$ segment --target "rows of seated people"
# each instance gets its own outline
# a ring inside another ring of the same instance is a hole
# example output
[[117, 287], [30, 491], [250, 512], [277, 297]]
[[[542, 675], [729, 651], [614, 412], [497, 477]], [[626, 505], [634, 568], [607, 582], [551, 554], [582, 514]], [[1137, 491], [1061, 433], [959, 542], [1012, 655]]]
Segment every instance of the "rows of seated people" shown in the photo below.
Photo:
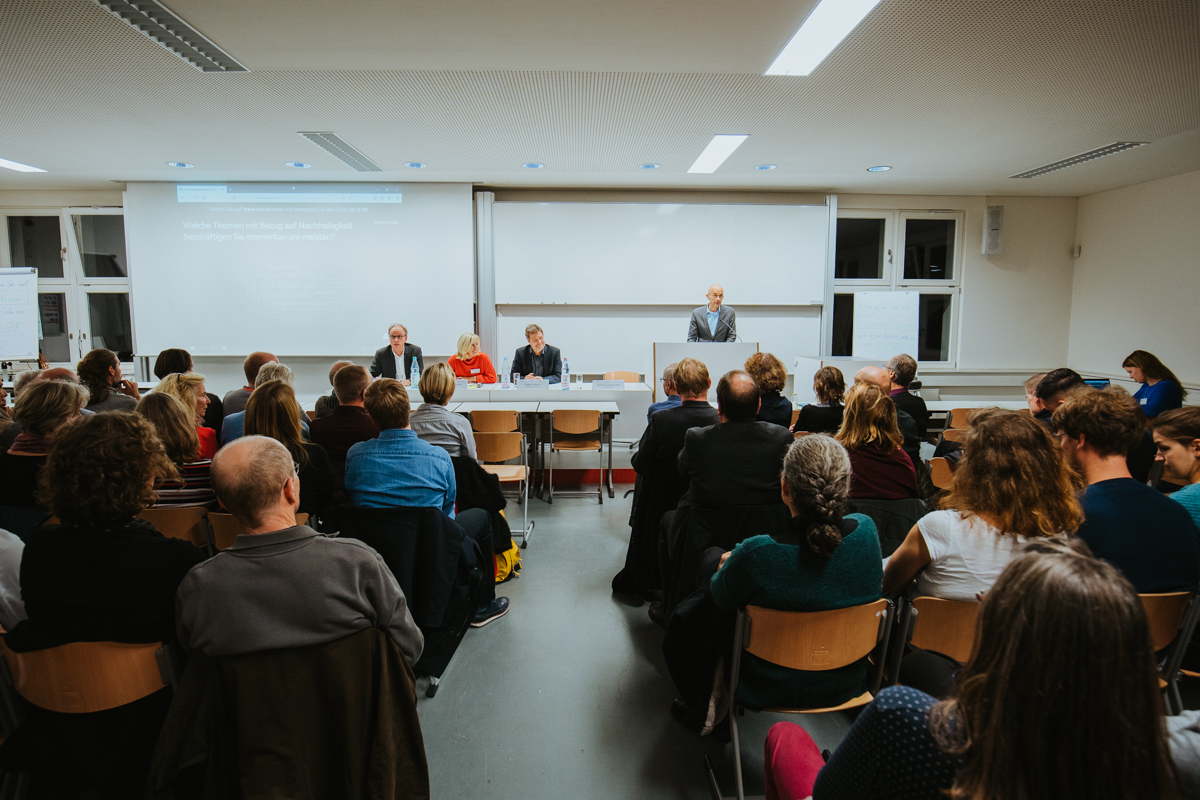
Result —
[[[21, 373], [11, 413], [5, 401], [0, 459], [0, 613], [6, 649], [21, 655], [73, 642], [170, 643], [188, 663], [183, 682], [126, 705], [93, 714], [61, 714], [26, 704], [27, 720], [0, 753], [0, 767], [33, 770], [35, 797], [89, 787], [104, 799], [141, 797], [146, 786], [186, 793], [196, 777], [179, 768], [190, 761], [195, 714], [214, 713], [195, 684], [218, 669], [253, 682], [270, 675], [238, 657], [267, 652], [305, 653], [374, 629], [385, 636], [339, 650], [339, 658], [371, 659], [397, 682], [389, 695], [375, 685], [371, 696], [394, 705], [386, 730], [378, 728], [362, 741], [352, 739], [366, 717], [346, 719], [330, 733], [300, 726], [306, 746], [359, 748], [329, 761], [336, 773], [289, 794], [283, 787], [297, 778], [281, 765], [304, 757], [303, 749], [280, 753], [268, 730], [238, 731], [241, 757], [273, 751], [251, 782], [287, 796], [344, 796], [337, 780], [396, 786], [399, 796], [429, 796], [412, 678], [428, 642], [421, 622], [444, 617], [456, 572], [455, 553], [427, 557], [429, 569], [410, 581], [441, 587], [410, 599], [381, 553], [352, 538], [318, 534], [316, 519], [342, 509], [430, 509], [463, 543], [472, 579], [462, 620], [476, 629], [506, 615], [510, 600], [497, 596], [493, 555], [514, 547], [498, 507], [476, 501], [490, 489], [481, 469], [460, 492], [461, 461], [474, 465], [475, 445], [469, 422], [445, 409], [455, 387], [454, 372], [443, 362], [426, 369], [418, 384], [425, 403], [411, 410], [408, 391], [397, 379], [373, 379], [363, 367], [340, 361], [330, 373], [333, 395], [322, 398], [311, 423], [296, 401], [293, 371], [268, 353], [255, 353], [245, 361], [246, 386], [219, 399], [210, 394], [186, 350], [165, 350], [154, 364], [159, 383], [144, 396], [122, 376], [114, 353], [95, 349], [77, 365], [77, 373], [63, 369]], [[232, 514], [243, 534], [214, 558], [190, 541], [165, 537], [139, 515], [144, 509], [189, 508]], [[251, 720], [282, 698], [270, 695], [273, 680], [238, 712]], [[329, 694], [333, 709], [310, 710], [312, 719], [358, 713], [346, 694]], [[216, 752], [208, 752], [209, 780], [217, 766]], [[297, 524], [298, 514], [308, 514], [311, 524]], [[354, 674], [345, 663], [334, 674]]]
[[[828, 762], [804, 730], [788, 722], [775, 725], [766, 744], [767, 797], [1084, 797], [1200, 796], [1200, 711], [1172, 717], [1168, 751], [1156, 661], [1138, 594], [1196, 592], [1200, 575], [1200, 407], [1181, 407], [1186, 394], [1177, 378], [1151, 354], [1137, 350], [1123, 365], [1141, 388], [1132, 396], [1120, 388], [1093, 388], [1069, 368], [1034, 376], [1026, 385], [1029, 412], [986, 407], [972, 412], [964, 442], [947, 448], [955, 467], [949, 492], [935, 490], [919, 453], [931, 418], [924, 402], [909, 391], [918, 365], [907, 354], [859, 371], [847, 391], [841, 371], [825, 366], [813, 377], [817, 403], [801, 408], [794, 422], [777, 412], [782, 364], [766, 354], [719, 379], [716, 410], [705, 400], [711, 381], [704, 364], [686, 358], [668, 368], [662, 383], [677, 398], [653, 408], [633, 462], [637, 480], [626, 563], [613, 581], [613, 591], [650, 600], [649, 617], [664, 626], [663, 655], [678, 692], [670, 711], [685, 728], [728, 741], [730, 705], [728, 682], [736, 610], [750, 605], [793, 612], [842, 609], [888, 598], [931, 597], [982, 604], [976, 650], [967, 664], [904, 644], [895, 686], [881, 692]], [[792, 670], [747, 654], [741, 658], [737, 705], [750, 708], [834, 708], [866, 692], [867, 658], [834, 670]], [[1200, 669], [1200, 641], [1185, 643], [1184, 669]], [[1145, 477], [1156, 460], [1163, 471], [1160, 485], [1148, 486]]]

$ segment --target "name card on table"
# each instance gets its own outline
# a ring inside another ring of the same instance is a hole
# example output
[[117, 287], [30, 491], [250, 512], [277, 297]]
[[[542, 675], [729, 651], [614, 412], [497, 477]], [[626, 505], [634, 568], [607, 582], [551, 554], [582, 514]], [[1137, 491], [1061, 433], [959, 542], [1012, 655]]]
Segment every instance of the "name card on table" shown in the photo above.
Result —
[[455, 383], [456, 389], [464, 389], [468, 388], [469, 384], [468, 379], [464, 378], [456, 378]]
[[547, 389], [549, 385], [548, 381], [543, 378], [537, 378], [533, 379], [519, 379], [516, 384], [518, 389]]
[[626, 385], [626, 381], [614, 379], [612, 380], [594, 380], [591, 384], [593, 390], [601, 389], [608, 390], [624, 390]]

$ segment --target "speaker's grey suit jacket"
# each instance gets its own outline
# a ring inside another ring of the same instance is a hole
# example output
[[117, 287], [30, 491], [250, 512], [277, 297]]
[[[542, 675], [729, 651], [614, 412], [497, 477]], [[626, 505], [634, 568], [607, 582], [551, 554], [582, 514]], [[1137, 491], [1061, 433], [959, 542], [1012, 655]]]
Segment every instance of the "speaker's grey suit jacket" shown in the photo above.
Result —
[[687, 340], [689, 342], [731, 342], [736, 340], [736, 313], [733, 307], [722, 305], [719, 310], [715, 336], [710, 332], [707, 316], [708, 309], [706, 305], [694, 309], [691, 316]]

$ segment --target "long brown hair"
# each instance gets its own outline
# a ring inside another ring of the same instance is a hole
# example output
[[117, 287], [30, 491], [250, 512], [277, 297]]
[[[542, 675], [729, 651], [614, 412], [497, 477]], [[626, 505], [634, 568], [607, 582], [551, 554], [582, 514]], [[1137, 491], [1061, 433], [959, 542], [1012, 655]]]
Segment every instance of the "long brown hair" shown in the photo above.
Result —
[[308, 464], [308, 456], [302, 439], [299, 416], [300, 411], [292, 386], [282, 381], [268, 381], [257, 386], [251, 394], [246, 406], [244, 431], [246, 435], [259, 435], [273, 438], [284, 445], [301, 468]]
[[109, 369], [114, 368], [120, 369], [120, 363], [115, 353], [103, 348], [97, 348], [90, 351], [77, 363], [76, 371], [81, 383], [89, 389], [90, 395], [89, 403], [100, 403], [107, 399], [111, 393]]
[[892, 400], [881, 388], [872, 384], [861, 383], [855, 385], [847, 392], [842, 425], [835, 437], [847, 450], [852, 452], [871, 445], [892, 454], [903, 445], [903, 437], [899, 430], [896, 409]]
[[166, 451], [168, 457], [178, 466], [196, 461], [200, 445], [197, 430], [193, 420], [194, 414], [192, 410], [187, 408], [175, 397], [166, 393], [152, 392], [141, 399], [135, 409], [135, 413], [147, 419], [153, 426]]
[[1173, 382], [1180, 388], [1182, 398], [1186, 398], [1187, 392], [1182, 383], [1169, 368], [1168, 368], [1153, 354], [1143, 350], [1134, 350], [1122, 363], [1122, 367], [1136, 367], [1142, 371], [1144, 378], [1157, 381], [1166, 380]]
[[1064, 542], [1040, 540], [1008, 564], [982, 602], [974, 653], [957, 677], [950, 696], [931, 710], [930, 728], [942, 751], [969, 755], [947, 795], [954, 800], [1054, 800], [1070, 797], [1109, 800], [1137, 797], [1178, 798], [1177, 782], [1169, 754], [1149, 627], [1138, 595], [1118, 570]]
[[1076, 486], [1061, 449], [1044, 426], [1027, 412], [988, 408], [973, 414], [965, 439], [963, 460], [955, 471], [953, 486], [943, 505], [964, 514], [987, 515], [1002, 533], [1035, 537], [1075, 531], [1082, 521], [1082, 511], [1075, 493]]

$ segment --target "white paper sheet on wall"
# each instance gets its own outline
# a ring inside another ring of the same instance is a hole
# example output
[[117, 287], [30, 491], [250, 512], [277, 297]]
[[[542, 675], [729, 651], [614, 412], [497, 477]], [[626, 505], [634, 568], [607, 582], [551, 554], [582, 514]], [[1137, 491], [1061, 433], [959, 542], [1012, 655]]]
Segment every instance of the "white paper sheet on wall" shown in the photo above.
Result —
[[855, 359], [887, 359], [899, 353], [916, 353], [918, 346], [919, 310], [919, 293], [914, 291], [900, 292], [856, 292], [854, 296], [854, 322], [852, 352]]

